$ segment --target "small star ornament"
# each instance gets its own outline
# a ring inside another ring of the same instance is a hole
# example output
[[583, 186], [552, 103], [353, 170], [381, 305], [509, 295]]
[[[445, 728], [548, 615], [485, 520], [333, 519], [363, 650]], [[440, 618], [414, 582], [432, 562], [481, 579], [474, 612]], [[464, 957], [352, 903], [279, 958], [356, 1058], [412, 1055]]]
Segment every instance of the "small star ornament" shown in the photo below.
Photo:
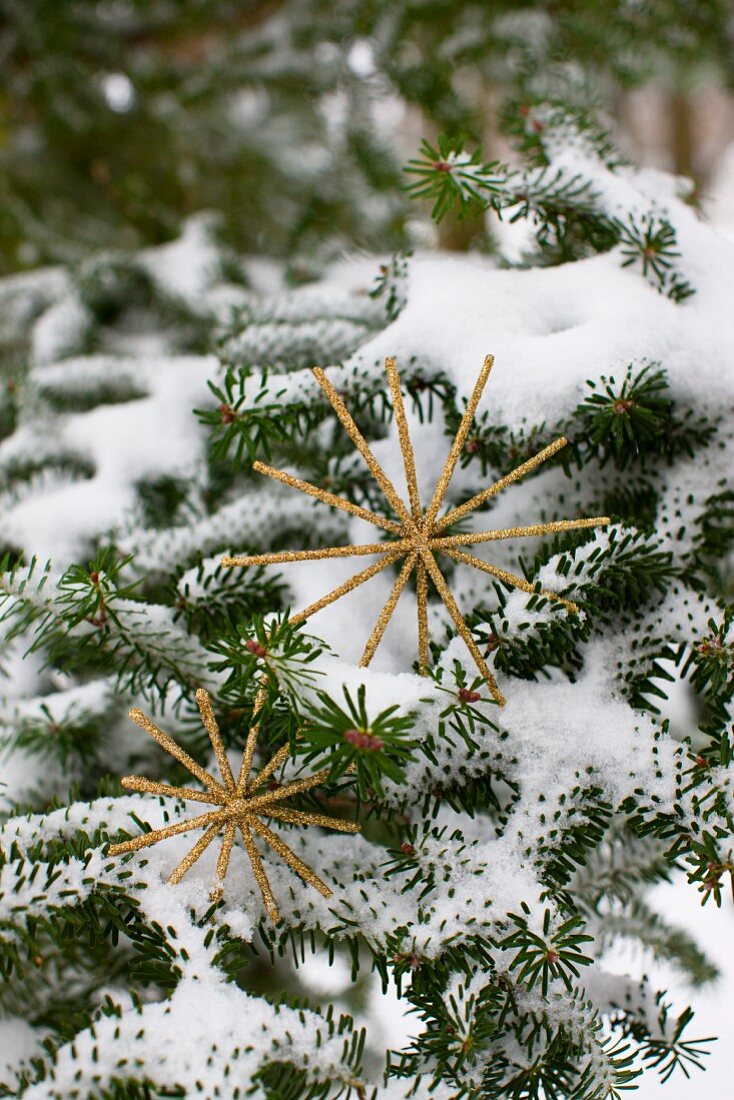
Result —
[[[413, 573], [416, 578], [419, 668], [425, 676], [429, 662], [427, 606], [428, 580], [432, 582], [496, 702], [502, 706], [505, 701], [463, 617], [436, 559], [441, 553], [458, 563], [472, 567], [526, 592], [538, 591], [525, 579], [466, 552], [463, 547], [500, 540], [604, 526], [610, 522], [609, 517], [578, 518], [489, 531], [451, 534], [449, 528], [511, 484], [525, 476], [565, 446], [568, 440], [560, 438], [461, 505], [438, 515], [465, 442], [494, 361], [487, 355], [428, 506], [423, 509], [418, 488], [414, 455], [395, 358], [388, 358], [385, 363], [408, 487], [408, 501], [403, 501], [375, 457], [341, 398], [320, 368], [314, 368], [313, 374], [385, 497], [396, 518], [377, 514], [312, 484], [260, 462], [253, 463], [254, 470], [368, 522], [390, 536], [383, 541], [369, 544], [233, 557], [224, 556], [223, 566], [254, 566], [353, 556], [376, 557], [376, 561], [289, 619], [292, 624], [300, 623], [400, 560], [403, 564], [365, 647], [360, 665], [369, 665], [401, 595]], [[571, 612], [578, 612], [578, 606], [552, 592], [540, 590], [545, 597], [560, 602]]]
[[[109, 854], [115, 856], [137, 851], [171, 837], [200, 828], [206, 830], [172, 872], [168, 881], [177, 884], [218, 836], [224, 833], [216, 870], [217, 881], [211, 900], [220, 900], [236, 835], [240, 833], [268, 914], [273, 922], [280, 921], [280, 914], [253, 835], [260, 836], [294, 872], [326, 898], [332, 897], [332, 891], [263, 820], [279, 821], [302, 826], [315, 825], [351, 833], [359, 832], [360, 825], [318, 813], [303, 812], [283, 805], [288, 799], [323, 782], [330, 770], [325, 769], [309, 777], [281, 785], [270, 779], [289, 756], [289, 743], [282, 746], [258, 774], [252, 776], [252, 764], [259, 731], [259, 721], [254, 721], [248, 733], [238, 777], [234, 778], [221, 738], [208, 693], [201, 688], [196, 695], [203, 723], [209, 735], [221, 775], [221, 782], [202, 767], [182, 748], [136, 707], [130, 711], [131, 718], [163, 748], [205, 786], [205, 790], [166, 785], [137, 776], [124, 777], [120, 783], [128, 790], [206, 804], [213, 808], [201, 814], [110, 847]], [[265, 692], [261, 689], [255, 701], [255, 720], [265, 700]]]

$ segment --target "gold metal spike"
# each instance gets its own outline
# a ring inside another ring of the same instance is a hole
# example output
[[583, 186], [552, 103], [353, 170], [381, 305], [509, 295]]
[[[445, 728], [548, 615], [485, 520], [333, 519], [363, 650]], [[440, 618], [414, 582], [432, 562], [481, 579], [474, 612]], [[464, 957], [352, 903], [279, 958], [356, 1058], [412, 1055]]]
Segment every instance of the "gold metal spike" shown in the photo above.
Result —
[[[222, 558], [222, 565], [242, 567], [354, 556], [379, 556], [377, 562], [356, 573], [314, 603], [291, 616], [290, 623], [300, 623], [402, 559], [402, 568], [365, 648], [361, 664], [369, 665], [411, 574], [416, 573], [419, 671], [428, 673], [429, 647], [427, 603], [429, 577], [495, 700], [501, 706], [505, 701], [460, 611], [437, 562], [436, 555], [441, 552], [460, 565], [473, 567], [526, 592], [537, 590], [523, 578], [464, 552], [463, 547], [506, 539], [521, 538], [603, 526], [611, 522], [607, 516], [546, 522], [489, 531], [451, 534], [449, 528], [558, 452], [568, 442], [563, 436], [460, 505], [438, 516], [494, 363], [492, 355], [486, 357], [427, 509], [421, 503], [413, 450], [395, 358], [389, 357], [385, 364], [405, 473], [409, 501], [403, 501], [383, 470], [339, 396], [320, 368], [314, 368], [314, 375], [384, 495], [396, 519], [378, 515], [297, 478], [256, 462], [253, 469], [383, 529], [389, 537], [378, 543]], [[570, 614], [579, 611], [575, 603], [544, 589], [540, 594], [563, 605]]]

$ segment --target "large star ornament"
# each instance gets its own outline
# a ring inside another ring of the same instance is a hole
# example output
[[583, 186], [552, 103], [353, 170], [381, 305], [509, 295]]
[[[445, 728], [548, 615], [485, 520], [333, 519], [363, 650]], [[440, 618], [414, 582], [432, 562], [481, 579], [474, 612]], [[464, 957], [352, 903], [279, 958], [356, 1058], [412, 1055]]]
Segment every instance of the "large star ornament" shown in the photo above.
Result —
[[405, 471], [409, 500], [404, 502], [378, 462], [340, 397], [319, 367], [312, 371], [342, 424], [381, 489], [396, 518], [379, 515], [312, 484], [260, 462], [253, 463], [253, 469], [317, 499], [369, 522], [389, 535], [384, 541], [368, 544], [222, 558], [223, 566], [254, 566], [350, 556], [377, 557], [376, 561], [289, 619], [292, 624], [300, 623], [400, 560], [403, 564], [365, 647], [360, 665], [369, 665], [408, 580], [415, 572], [417, 599], [419, 668], [425, 675], [430, 661], [427, 613], [429, 577], [495, 700], [501, 706], [505, 701], [463, 617], [435, 557], [441, 553], [458, 563], [473, 567], [519, 589], [559, 601], [571, 612], [579, 611], [576, 605], [552, 592], [537, 589], [525, 579], [465, 552], [463, 547], [503, 539], [518, 538], [602, 526], [610, 522], [609, 517], [578, 518], [489, 531], [450, 534], [450, 528], [510, 484], [522, 478], [567, 445], [566, 437], [560, 438], [461, 505], [438, 515], [465, 442], [494, 360], [487, 355], [427, 509], [420, 501], [414, 455], [395, 358], [388, 358], [385, 363]]

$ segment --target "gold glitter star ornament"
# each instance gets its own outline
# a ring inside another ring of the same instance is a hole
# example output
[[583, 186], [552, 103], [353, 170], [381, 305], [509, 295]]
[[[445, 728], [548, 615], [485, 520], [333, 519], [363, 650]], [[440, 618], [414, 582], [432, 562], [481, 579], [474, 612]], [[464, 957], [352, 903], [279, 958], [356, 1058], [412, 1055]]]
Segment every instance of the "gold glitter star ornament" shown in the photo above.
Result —
[[[429, 660], [427, 608], [428, 579], [432, 582], [496, 702], [502, 705], [505, 701], [465, 621], [435, 558], [440, 552], [459, 564], [471, 566], [525, 592], [537, 592], [527, 580], [466, 552], [461, 547], [493, 541], [603, 526], [611, 522], [608, 516], [550, 522], [479, 532], [448, 534], [447, 529], [495, 496], [503, 488], [527, 475], [568, 443], [563, 436], [461, 505], [438, 515], [464, 445], [494, 361], [487, 355], [427, 509], [423, 509], [419, 493], [414, 456], [395, 359], [389, 357], [385, 363], [407, 483], [408, 501], [404, 502], [384, 472], [332, 384], [319, 367], [312, 372], [395, 514], [395, 519], [372, 512], [323, 489], [257, 461], [252, 468], [323, 502], [365, 520], [391, 536], [378, 543], [222, 558], [223, 566], [252, 566], [353, 556], [376, 556], [379, 560], [356, 574], [311, 605], [291, 617], [290, 623], [298, 624], [402, 559], [402, 567], [365, 647], [360, 665], [369, 665], [410, 576], [415, 572], [417, 601], [419, 666], [422, 674], [426, 674]], [[564, 605], [571, 612], [579, 611], [576, 605], [552, 592], [541, 589], [541, 594]]]
[[286, 800], [323, 782], [329, 772], [328, 768], [308, 777], [280, 785], [271, 778], [289, 756], [289, 744], [283, 745], [257, 775], [252, 776], [252, 765], [260, 724], [257, 717], [266, 699], [263, 688], [256, 697], [253, 724], [249, 729], [237, 780], [233, 775], [212, 709], [208, 693], [201, 688], [196, 695], [203, 723], [209, 735], [221, 776], [221, 782], [194, 760], [170, 737], [136, 707], [129, 712], [133, 720], [203, 785], [205, 790], [167, 785], [136, 776], [123, 777], [121, 784], [128, 790], [201, 803], [213, 807], [204, 813], [147, 833], [120, 844], [110, 846], [108, 854], [115, 856], [137, 851], [173, 836], [201, 828], [206, 830], [172, 872], [168, 881], [177, 884], [218, 836], [224, 833], [216, 870], [217, 883], [212, 895], [213, 901], [220, 898], [236, 835], [240, 833], [268, 915], [275, 923], [281, 918], [254, 836], [259, 836], [307, 883], [328, 899], [333, 892], [262, 819], [264, 818], [302, 826], [315, 825], [351, 833], [359, 832], [360, 825], [317, 813], [304, 812], [282, 805]]

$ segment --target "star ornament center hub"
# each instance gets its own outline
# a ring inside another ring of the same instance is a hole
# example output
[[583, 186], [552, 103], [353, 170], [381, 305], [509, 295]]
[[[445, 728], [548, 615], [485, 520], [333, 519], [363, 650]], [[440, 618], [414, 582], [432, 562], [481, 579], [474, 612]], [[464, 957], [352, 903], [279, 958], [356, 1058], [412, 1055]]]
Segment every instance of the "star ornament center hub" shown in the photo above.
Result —
[[241, 798], [235, 798], [227, 805], [227, 817], [233, 819], [245, 819], [249, 817], [249, 809], [247, 801]]
[[376, 543], [221, 558], [225, 567], [244, 567], [343, 557], [373, 557], [377, 560], [289, 619], [292, 624], [300, 623], [394, 564], [403, 563], [365, 647], [360, 664], [369, 665], [410, 577], [415, 573], [418, 626], [419, 671], [425, 675], [430, 662], [427, 608], [429, 579], [443, 602], [458, 634], [462, 637], [496, 704], [503, 705], [505, 700], [453, 596], [435, 555], [441, 554], [458, 564], [473, 567], [515, 588], [559, 602], [570, 613], [579, 612], [577, 605], [555, 593], [536, 587], [522, 577], [466, 552], [465, 547], [494, 541], [605, 526], [612, 521], [606, 516], [553, 521], [489, 531], [450, 534], [450, 528], [495, 496], [498, 492], [533, 471], [568, 443], [563, 436], [460, 505], [439, 515], [451, 479], [463, 450], [493, 363], [493, 356], [486, 357], [429, 504], [422, 508], [416, 473], [415, 460], [395, 358], [387, 358], [385, 365], [406, 477], [408, 500], [404, 501], [383, 470], [333, 385], [320, 368], [314, 368], [313, 374], [381, 490], [394, 517], [376, 513], [299, 478], [256, 461], [253, 469], [327, 504], [367, 521], [392, 537]]

